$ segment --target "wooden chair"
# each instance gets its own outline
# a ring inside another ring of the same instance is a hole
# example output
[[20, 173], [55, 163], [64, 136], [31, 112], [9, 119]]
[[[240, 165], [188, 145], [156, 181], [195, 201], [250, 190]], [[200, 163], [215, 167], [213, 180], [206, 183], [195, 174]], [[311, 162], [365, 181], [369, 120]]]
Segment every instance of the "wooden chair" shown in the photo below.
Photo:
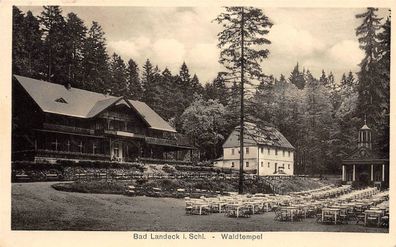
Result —
[[358, 213], [357, 215], [356, 213], [356, 224], [359, 224], [360, 222], [364, 223], [365, 217], [366, 216], [362, 213]]
[[389, 215], [384, 215], [386, 216], [382, 216], [381, 219], [381, 226], [384, 227], [389, 228]]

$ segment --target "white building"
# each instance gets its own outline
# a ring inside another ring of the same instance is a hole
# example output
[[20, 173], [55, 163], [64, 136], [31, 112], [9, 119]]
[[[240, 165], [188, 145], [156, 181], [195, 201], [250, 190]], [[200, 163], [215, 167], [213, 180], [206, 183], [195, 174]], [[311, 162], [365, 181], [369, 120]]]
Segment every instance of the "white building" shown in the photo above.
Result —
[[[294, 175], [294, 148], [286, 138], [275, 128], [268, 126], [259, 129], [254, 123], [245, 123], [244, 146], [244, 170], [257, 170], [257, 174], [261, 176], [272, 175]], [[239, 127], [236, 127], [227, 139], [223, 145], [223, 153], [224, 155], [222, 160], [219, 159], [215, 160], [214, 165], [218, 167], [237, 169], [239, 170], [240, 159], [239, 146], [240, 148], [239, 135]]]

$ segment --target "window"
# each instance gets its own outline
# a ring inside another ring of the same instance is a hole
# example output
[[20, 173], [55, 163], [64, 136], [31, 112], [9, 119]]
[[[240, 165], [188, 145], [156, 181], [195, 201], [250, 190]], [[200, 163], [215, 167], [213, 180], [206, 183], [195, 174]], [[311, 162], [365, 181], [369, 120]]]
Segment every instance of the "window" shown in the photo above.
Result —
[[290, 169], [290, 164], [288, 164], [288, 169]]
[[249, 162], [246, 162], [246, 167], [249, 167]]
[[268, 167], [270, 167], [270, 162], [268, 162]]
[[285, 151], [283, 149], [282, 154], [283, 152], [283, 158], [285, 155]]
[[58, 146], [59, 144], [57, 139], [55, 137], [55, 141], [51, 143], [51, 145], [53, 148], [53, 150], [58, 151]]
[[261, 165], [262, 168], [264, 165], [262, 160]]
[[63, 98], [62, 97], [57, 99], [56, 98], [55, 102], [60, 103], [68, 104], [67, 103], [67, 101]]
[[84, 152], [83, 151], [83, 143], [81, 140], [80, 143], [78, 146], [80, 150], [80, 153]]
[[261, 147], [261, 153], [263, 154], [264, 149], [265, 148]]
[[67, 145], [66, 143], [67, 147], [67, 151], [70, 152], [70, 147], [71, 145], [70, 140], [67, 140]]
[[270, 148], [268, 146], [268, 155], [270, 155]]
[[275, 155], [278, 155], [278, 149], [275, 148]]
[[246, 154], [249, 154], [249, 147], [246, 147]]
[[290, 151], [288, 151], [288, 157], [290, 157]]
[[236, 166], [235, 165], [233, 161], [231, 165], [232, 168]]
[[119, 148], [118, 144], [114, 144], [113, 153], [114, 153], [113, 157], [114, 155], [117, 159], [119, 156]]
[[231, 152], [233, 156], [235, 154], [235, 150], [232, 148]]

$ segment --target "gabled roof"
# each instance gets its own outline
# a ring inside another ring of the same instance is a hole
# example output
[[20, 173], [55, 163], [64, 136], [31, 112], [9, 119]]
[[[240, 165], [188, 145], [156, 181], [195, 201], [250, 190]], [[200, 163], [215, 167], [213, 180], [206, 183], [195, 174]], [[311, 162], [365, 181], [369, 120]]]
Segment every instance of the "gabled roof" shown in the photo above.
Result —
[[120, 100], [124, 98], [122, 97], [113, 97], [115, 98], [110, 98], [98, 101], [96, 103], [91, 109], [88, 113], [87, 116], [89, 118], [93, 117], [102, 112], [107, 108], [114, 104]]
[[388, 159], [385, 159], [381, 157], [370, 149], [366, 147], [362, 146], [354, 150], [349, 156], [342, 160], [343, 165], [344, 164], [355, 164], [372, 163], [370, 164], [378, 163], [382, 163], [388, 161]]
[[[125, 99], [124, 97], [116, 97], [93, 92], [76, 88], [72, 88], [68, 89], [62, 85], [43, 81], [16, 75], [13, 75], [16, 79], [25, 90], [30, 97], [36, 102], [43, 112], [51, 113], [81, 118], [91, 118], [96, 116], [111, 106], [120, 102], [123, 101], [132, 109], [136, 111], [145, 121], [151, 129], [155, 129], [172, 132], [176, 132], [169, 124], [147, 105], [143, 102]], [[59, 101], [65, 101], [65, 103]]]
[[[295, 149], [290, 143], [276, 128], [269, 126], [264, 126], [260, 128], [255, 125], [257, 124], [247, 122], [244, 124], [245, 130], [244, 141], [244, 145], [249, 146], [263, 145], [268, 146], [279, 147], [291, 149]], [[227, 139], [223, 145], [223, 148], [239, 147], [239, 125], [233, 131]]]

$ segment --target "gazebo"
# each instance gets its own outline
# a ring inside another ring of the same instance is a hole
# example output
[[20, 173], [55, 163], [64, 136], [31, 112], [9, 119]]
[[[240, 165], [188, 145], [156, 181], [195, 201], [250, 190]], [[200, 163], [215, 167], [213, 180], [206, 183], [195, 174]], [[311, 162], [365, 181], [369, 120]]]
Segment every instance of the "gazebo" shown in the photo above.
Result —
[[358, 181], [362, 183], [366, 183], [382, 188], [387, 188], [389, 184], [389, 160], [378, 156], [372, 149], [372, 130], [367, 126], [366, 119], [363, 127], [359, 131], [357, 147], [346, 159], [342, 160], [342, 179], [343, 183], [351, 184], [353, 182]]

